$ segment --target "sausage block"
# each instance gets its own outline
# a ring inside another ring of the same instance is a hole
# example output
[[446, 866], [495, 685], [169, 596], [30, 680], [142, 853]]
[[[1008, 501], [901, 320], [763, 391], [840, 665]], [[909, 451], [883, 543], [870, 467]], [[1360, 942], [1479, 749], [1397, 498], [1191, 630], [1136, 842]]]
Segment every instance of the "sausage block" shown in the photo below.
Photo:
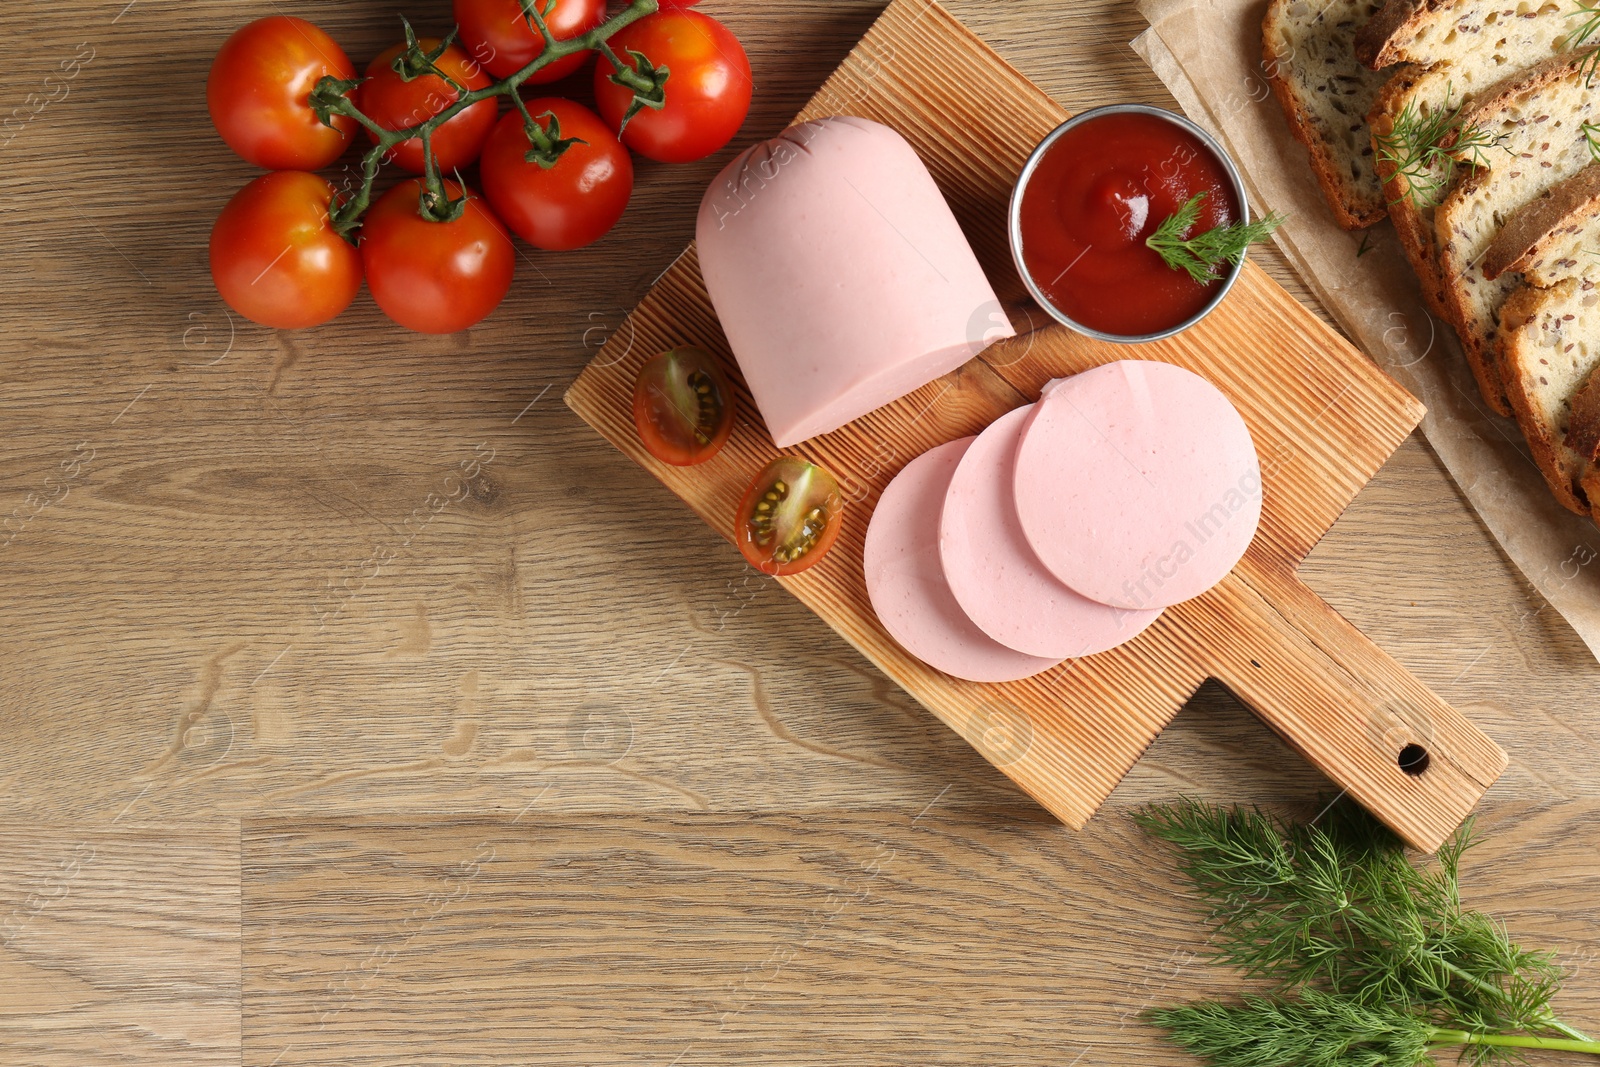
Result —
[[739, 155], [715, 180], [704, 197], [696, 226], [704, 282], [744, 378], [776, 444], [783, 448], [838, 428], [954, 370], [995, 341], [1013, 335], [994, 292], [943, 196], [913, 148], [898, 132], [866, 119], [840, 115], [797, 125]]

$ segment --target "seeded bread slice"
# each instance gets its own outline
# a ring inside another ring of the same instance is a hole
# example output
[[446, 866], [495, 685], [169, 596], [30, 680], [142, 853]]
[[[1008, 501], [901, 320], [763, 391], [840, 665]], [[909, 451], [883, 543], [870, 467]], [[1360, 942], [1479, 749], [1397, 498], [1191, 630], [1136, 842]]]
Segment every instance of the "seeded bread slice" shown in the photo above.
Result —
[[[1590, 514], [1581, 485], [1590, 473], [1600, 437], [1600, 411], [1594, 402], [1600, 391], [1585, 389], [1600, 364], [1600, 290], [1594, 281], [1570, 276], [1551, 288], [1522, 287], [1513, 292], [1501, 310], [1504, 334], [1501, 344], [1504, 368], [1517, 418], [1534, 456], [1554, 495], [1563, 505], [1580, 514]], [[1580, 391], [1590, 395], [1580, 401]]]
[[1590, 164], [1574, 177], [1555, 186], [1507, 221], [1483, 258], [1484, 275], [1494, 279], [1507, 272], [1521, 273], [1530, 285], [1547, 288], [1568, 277], [1600, 270], [1600, 165]]
[[1353, 59], [1356, 32], [1381, 5], [1379, 0], [1272, 0], [1263, 23], [1263, 67], [1295, 136], [1309, 151], [1312, 170], [1337, 221], [1345, 229], [1366, 228], [1386, 215], [1382, 184], [1374, 167], [1374, 151], [1365, 118], [1388, 75], [1367, 70]]
[[1481, 164], [1461, 179], [1437, 210], [1435, 231], [1446, 310], [1458, 332], [1484, 396], [1497, 410], [1510, 411], [1497, 354], [1501, 305], [1521, 281], [1515, 274], [1487, 279], [1482, 260], [1504, 222], [1559, 183], [1581, 172], [1593, 160], [1581, 126], [1600, 120], [1600, 94], [1588, 90], [1587, 53], [1568, 52], [1535, 65], [1522, 79], [1478, 100], [1461, 115], [1462, 128], [1485, 132], [1495, 143], [1476, 157]]
[[1527, 283], [1509, 296], [1500, 312], [1499, 362], [1508, 397], [1539, 466], [1556, 497], [1569, 508], [1586, 514], [1584, 484], [1600, 446], [1600, 356], [1597, 352], [1600, 298], [1594, 278], [1600, 271], [1600, 164], [1590, 164], [1574, 177], [1555, 186], [1507, 220], [1483, 258], [1486, 276], [1523, 279]]
[[1553, 0], [1388, 0], [1358, 33], [1353, 47], [1358, 60], [1375, 71], [1405, 62], [1427, 66], [1470, 58], [1474, 52], [1511, 47], [1509, 27], [1517, 27], [1518, 21], [1568, 13], [1572, 6]]

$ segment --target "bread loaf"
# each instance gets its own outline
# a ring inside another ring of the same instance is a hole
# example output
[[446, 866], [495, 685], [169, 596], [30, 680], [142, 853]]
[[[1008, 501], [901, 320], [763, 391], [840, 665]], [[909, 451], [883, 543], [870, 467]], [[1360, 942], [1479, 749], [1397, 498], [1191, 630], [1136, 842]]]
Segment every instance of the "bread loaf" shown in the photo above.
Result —
[[[1436, 241], [1435, 209], [1454, 177], [1455, 164], [1429, 151], [1434, 145], [1416, 141], [1416, 132], [1430, 128], [1447, 136], [1456, 128], [1460, 110], [1528, 68], [1564, 51], [1575, 25], [1564, 5], [1556, 2], [1486, 3], [1476, 0], [1440, 3], [1429, 0], [1391, 0], [1374, 18], [1358, 44], [1370, 61], [1381, 64], [1406, 63], [1378, 96], [1368, 117], [1378, 156], [1376, 165], [1384, 184], [1389, 213], [1408, 258], [1419, 279], [1425, 301], [1436, 314], [1448, 317]], [[1486, 400], [1502, 415], [1510, 412], [1492, 360], [1473, 367]]]
[[[1386, 209], [1431, 309], [1456, 327], [1485, 401], [1500, 414], [1514, 414], [1552, 491], [1565, 506], [1600, 520], [1600, 161], [1600, 97], [1590, 86], [1600, 34], [1587, 41], [1600, 13], [1594, 0], [1390, 0], [1380, 5], [1349, 0], [1272, 0], [1263, 28], [1266, 68], [1297, 137], [1308, 145], [1315, 172], [1341, 226], [1361, 225]], [[1348, 141], [1358, 130], [1337, 105], [1366, 94], [1373, 100], [1366, 117], [1374, 153], [1361, 156]], [[1356, 80], [1354, 63], [1388, 80]], [[1383, 188], [1375, 203], [1364, 158]]]

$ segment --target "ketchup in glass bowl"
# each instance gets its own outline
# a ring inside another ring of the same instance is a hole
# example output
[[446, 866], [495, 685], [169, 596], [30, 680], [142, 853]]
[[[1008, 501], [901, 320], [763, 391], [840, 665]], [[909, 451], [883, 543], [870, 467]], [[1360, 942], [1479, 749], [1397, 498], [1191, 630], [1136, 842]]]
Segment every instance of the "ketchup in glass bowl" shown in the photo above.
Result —
[[1051, 132], [1032, 153], [1019, 179], [1010, 204], [1010, 241], [1017, 268], [1034, 298], [1056, 319], [1081, 333], [1112, 342], [1137, 343], [1166, 338], [1197, 322], [1223, 299], [1244, 266], [1224, 263], [1216, 279], [1202, 282], [1171, 266], [1146, 241], [1195, 196], [1204, 193], [1191, 234], [1249, 220], [1248, 203], [1236, 168], [1209, 134], [1185, 118], [1159, 108], [1129, 104], [1087, 110]]

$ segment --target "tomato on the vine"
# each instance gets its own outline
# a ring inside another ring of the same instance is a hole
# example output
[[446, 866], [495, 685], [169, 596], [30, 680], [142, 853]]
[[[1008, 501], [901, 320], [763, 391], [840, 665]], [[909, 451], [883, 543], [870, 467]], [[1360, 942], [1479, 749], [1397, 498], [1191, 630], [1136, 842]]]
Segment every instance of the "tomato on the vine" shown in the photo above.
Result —
[[[393, 131], [419, 125], [445, 110], [460, 97], [459, 91], [433, 72], [406, 82], [392, 65], [406, 46], [400, 43], [383, 52], [367, 67], [366, 79], [358, 90], [358, 108], [382, 128]], [[475, 162], [497, 118], [498, 100], [492, 97], [470, 105], [434, 131], [430, 139], [440, 172], [445, 175]], [[434, 66], [468, 91], [487, 87], [492, 81], [482, 68], [459, 47], [451, 44], [434, 62]], [[420, 137], [413, 137], [393, 147], [388, 157], [410, 172], [424, 172], [424, 153]], [[420, 39], [419, 46], [430, 54], [440, 47], [439, 39]]]
[[333, 185], [315, 174], [281, 170], [254, 179], [230, 200], [213, 226], [209, 247], [210, 267], [217, 290], [227, 304], [252, 321], [279, 329], [297, 329], [319, 325], [341, 314], [359, 292], [363, 274], [361, 257], [354, 246], [335, 233], [329, 220], [329, 207], [335, 192]]
[[[543, 49], [543, 39], [525, 15], [521, 0], [454, 0], [453, 11], [463, 44], [476, 60], [497, 78], [505, 78], [517, 72], [537, 58]], [[605, 20], [606, 0], [554, 0], [554, 6], [544, 15], [547, 26], [556, 40], [572, 39], [598, 26]], [[559, 80], [577, 71], [591, 53], [585, 50], [557, 60], [531, 75], [524, 84], [545, 84]]]
[[347, 81], [355, 78], [355, 70], [343, 51], [325, 32], [303, 19], [287, 16], [272, 16], [253, 21], [231, 34], [214, 59], [207, 81], [207, 105], [213, 123], [227, 145], [250, 164], [276, 170], [313, 170], [329, 165], [342, 154], [357, 126], [355, 119], [335, 114], [331, 127], [322, 123], [309, 105], [310, 92], [324, 75]]
[[725, 373], [705, 349], [685, 345], [659, 354], [645, 363], [636, 380], [633, 401], [633, 414], [636, 427], [647, 450], [656, 458], [675, 466], [690, 466], [712, 459], [730, 438], [735, 422], [734, 392]]
[[524, 239], [538, 248], [552, 251], [571, 250], [590, 244], [608, 233], [624, 212], [632, 192], [634, 176], [630, 155], [598, 116], [580, 104], [557, 98], [543, 98], [528, 102], [528, 109], [540, 126], [564, 143], [570, 141], [551, 165], [527, 159], [531, 145], [522, 113], [513, 110], [502, 117], [485, 146], [480, 163], [480, 174], [485, 196], [499, 218]]
[[377, 304], [391, 319], [405, 327], [422, 333], [451, 333], [470, 327], [485, 318], [503, 299], [511, 286], [515, 255], [511, 237], [478, 196], [447, 180], [442, 183], [450, 198], [468, 197], [460, 217], [448, 222], [431, 221], [421, 214], [420, 199], [425, 183], [420, 179], [409, 179], [393, 187], [368, 210], [362, 228], [361, 257], [366, 269], [369, 288]]
[[777, 576], [795, 575], [815, 565], [830, 551], [842, 527], [844, 503], [836, 478], [824, 468], [797, 457], [785, 456], [773, 461], [756, 476], [744, 495], [735, 518], [735, 539], [747, 562], [762, 572]]
[[715, 19], [691, 10], [662, 10], [645, 17], [615, 33], [610, 42], [616, 54], [627, 59], [634, 51], [643, 54], [655, 68], [668, 68], [662, 107], [640, 109], [622, 130], [622, 121], [635, 92], [611, 80], [616, 68], [602, 55], [597, 62], [593, 85], [600, 112], [628, 147], [651, 159], [669, 163], [692, 162], [718, 151], [734, 137], [749, 111], [753, 88], [752, 74], [747, 55], [735, 35]]

